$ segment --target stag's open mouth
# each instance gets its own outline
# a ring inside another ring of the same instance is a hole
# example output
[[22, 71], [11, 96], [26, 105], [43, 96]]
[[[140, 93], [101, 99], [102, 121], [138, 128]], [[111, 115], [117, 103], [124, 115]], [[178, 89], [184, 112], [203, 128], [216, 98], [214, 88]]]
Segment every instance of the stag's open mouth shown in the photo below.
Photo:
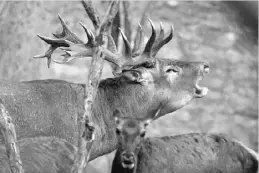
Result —
[[[198, 78], [195, 85], [194, 90], [194, 95], [196, 98], [200, 98], [206, 96], [209, 90], [207, 87], [203, 87], [199, 86], [198, 82], [199, 84], [199, 80], [200, 82], [203, 78], [203, 76], [202, 76]], [[209, 68], [205, 68], [207, 69], [204, 69], [204, 73], [209, 73]]]

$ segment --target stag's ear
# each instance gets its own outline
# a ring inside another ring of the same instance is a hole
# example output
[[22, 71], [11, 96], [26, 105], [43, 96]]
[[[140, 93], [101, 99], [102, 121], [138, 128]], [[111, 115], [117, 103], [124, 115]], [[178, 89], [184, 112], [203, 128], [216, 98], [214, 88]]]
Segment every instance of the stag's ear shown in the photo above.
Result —
[[119, 124], [121, 116], [121, 114], [119, 110], [118, 109], [115, 109], [114, 113], [113, 111], [113, 117], [117, 125], [118, 124]]
[[147, 69], [143, 68], [137, 68], [139, 69], [135, 69], [123, 71], [123, 76], [124, 76], [131, 81], [144, 84], [148, 82], [153, 81], [152, 75], [151, 74]]

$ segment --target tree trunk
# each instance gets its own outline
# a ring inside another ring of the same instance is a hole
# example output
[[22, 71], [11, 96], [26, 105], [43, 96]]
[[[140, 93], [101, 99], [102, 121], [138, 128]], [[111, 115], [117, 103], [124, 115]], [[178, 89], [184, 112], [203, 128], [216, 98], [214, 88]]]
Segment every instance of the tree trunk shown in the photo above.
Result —
[[78, 129], [79, 133], [78, 140], [78, 149], [75, 161], [70, 173], [83, 173], [83, 169], [86, 165], [88, 161], [90, 154], [91, 149], [94, 138], [94, 128], [92, 124], [91, 126], [92, 108], [97, 93], [99, 82], [101, 77], [103, 66], [104, 58], [102, 52], [102, 47], [107, 47], [108, 43], [108, 31], [109, 33], [114, 18], [117, 13], [118, 9], [118, 1], [114, 1], [112, 2], [107, 15], [101, 25], [100, 24], [99, 15], [98, 17], [97, 12], [93, 7], [91, 2], [86, 2], [82, 1], [82, 3], [90, 19], [91, 19], [97, 34], [96, 40], [96, 44], [94, 48], [91, 64], [88, 77], [88, 80], [86, 84], [85, 91], [84, 103], [85, 111], [82, 116], [78, 115]]
[[22, 163], [20, 157], [20, 152], [19, 147], [17, 143], [17, 139], [16, 134], [15, 127], [9, 114], [5, 108], [1, 100], [0, 101], [0, 128], [1, 132], [3, 135], [5, 140], [5, 144], [7, 155], [9, 160], [10, 168], [12, 172], [13, 173], [24, 173], [24, 168], [23, 170]]

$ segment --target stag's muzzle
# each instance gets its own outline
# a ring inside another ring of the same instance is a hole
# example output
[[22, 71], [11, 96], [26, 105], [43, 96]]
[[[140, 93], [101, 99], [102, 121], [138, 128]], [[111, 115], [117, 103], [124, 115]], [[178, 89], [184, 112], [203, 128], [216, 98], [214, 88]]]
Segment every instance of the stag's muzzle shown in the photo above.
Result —
[[209, 90], [207, 87], [202, 87], [198, 85], [200, 84], [198, 84], [201, 79], [202, 81], [202, 79], [204, 75], [204, 74], [208, 74], [210, 70], [209, 65], [208, 65], [205, 63], [200, 63], [199, 72], [200, 70], [201, 75], [199, 76], [195, 85], [194, 92], [194, 94], [196, 98], [200, 98], [206, 96]]

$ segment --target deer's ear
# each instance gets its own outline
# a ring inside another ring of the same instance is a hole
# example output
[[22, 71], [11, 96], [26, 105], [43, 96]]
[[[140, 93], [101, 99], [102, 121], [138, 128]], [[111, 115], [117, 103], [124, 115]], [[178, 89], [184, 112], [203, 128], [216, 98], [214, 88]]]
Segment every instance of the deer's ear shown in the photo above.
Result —
[[149, 118], [151, 119], [148, 119], [143, 122], [144, 128], [145, 128], [149, 125], [150, 125], [153, 120], [154, 119]]
[[152, 123], [152, 121], [156, 119], [156, 117], [157, 119], [161, 109], [159, 107], [159, 109], [155, 111], [156, 112], [150, 111], [148, 114], [148, 118], [144, 120], [143, 121], [144, 128], [145, 128]]
[[117, 125], [118, 123], [119, 125], [121, 115], [120, 111], [118, 109], [114, 109], [116, 110], [113, 112], [113, 117]]
[[139, 69], [127, 70], [123, 72], [123, 76], [124, 76], [128, 79], [135, 82], [139, 83], [143, 83], [148, 82], [152, 80], [152, 76], [151, 75], [147, 70], [143, 68], [144, 69]]

